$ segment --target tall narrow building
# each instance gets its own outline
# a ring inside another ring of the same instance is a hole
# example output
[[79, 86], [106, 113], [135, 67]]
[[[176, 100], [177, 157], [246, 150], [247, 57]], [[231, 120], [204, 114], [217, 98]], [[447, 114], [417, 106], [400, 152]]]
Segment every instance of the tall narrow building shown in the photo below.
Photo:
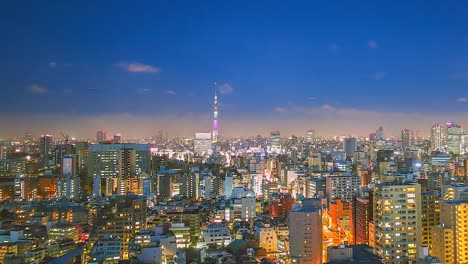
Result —
[[214, 116], [213, 123], [212, 138], [212, 142], [214, 143], [218, 142], [218, 102], [216, 90], [216, 86], [215, 85], [214, 103]]
[[415, 183], [394, 183], [388, 182], [374, 186], [373, 207], [373, 221], [375, 228], [374, 234], [375, 242], [375, 253], [384, 259], [384, 263], [392, 264], [407, 263], [411, 263], [417, 259], [417, 248], [421, 243], [421, 189], [419, 184]]

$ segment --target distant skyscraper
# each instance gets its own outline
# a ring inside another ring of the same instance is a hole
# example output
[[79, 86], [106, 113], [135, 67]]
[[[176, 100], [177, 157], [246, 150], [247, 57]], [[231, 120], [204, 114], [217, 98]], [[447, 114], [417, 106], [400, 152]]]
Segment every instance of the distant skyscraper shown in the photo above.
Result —
[[270, 141], [271, 139], [271, 151], [274, 152], [279, 153], [281, 150], [280, 139], [281, 139], [280, 135], [280, 131], [275, 131], [271, 132]]
[[49, 161], [51, 160], [52, 150], [52, 135], [46, 134], [45, 135], [41, 135], [40, 142], [40, 147], [39, 145], [40, 151], [41, 159], [43, 167], [48, 167], [49, 165]]
[[194, 152], [197, 154], [201, 155], [209, 153], [211, 150], [212, 140], [211, 136], [213, 135], [209, 133], [196, 133], [194, 141]]
[[121, 143], [122, 139], [122, 137], [120, 133], [116, 133], [118, 134], [114, 134], [114, 137], [113, 142], [116, 143]]
[[432, 126], [431, 131], [431, 148], [434, 150], [444, 151], [445, 150], [446, 138], [446, 128], [439, 124], [436, 124]]
[[307, 143], [310, 143], [311, 144], [315, 142], [315, 133], [314, 129], [311, 129], [307, 131]]
[[376, 139], [379, 140], [383, 140], [384, 138], [384, 134], [382, 125], [376, 132]]
[[97, 131], [96, 135], [96, 139], [97, 143], [99, 143], [106, 142], [107, 140], [106, 131]]
[[214, 143], [218, 142], [218, 102], [216, 90], [216, 86], [215, 88], [214, 103], [214, 116], [213, 123], [212, 138], [212, 142]]
[[411, 138], [410, 135], [410, 130], [408, 129], [403, 129], [401, 133], [401, 137], [402, 147], [405, 148], [405, 149], [410, 147]]
[[352, 158], [354, 155], [354, 153], [357, 149], [356, 138], [352, 137], [344, 139], [343, 144], [343, 148], [346, 154], [347, 158]]

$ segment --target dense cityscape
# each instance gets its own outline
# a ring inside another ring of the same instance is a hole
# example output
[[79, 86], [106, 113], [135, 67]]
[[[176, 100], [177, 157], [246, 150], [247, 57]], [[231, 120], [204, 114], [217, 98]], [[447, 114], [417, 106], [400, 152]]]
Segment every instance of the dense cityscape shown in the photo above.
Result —
[[272, 131], [269, 137], [259, 135], [252, 138], [224, 138], [218, 131], [218, 98], [215, 90], [212, 132], [200, 132], [189, 138], [167, 138], [161, 130], [156, 136], [146, 139], [126, 139], [120, 134], [109, 135], [105, 130], [97, 131], [94, 139], [82, 140], [71, 138], [63, 133], [57, 136], [46, 134], [36, 137], [32, 134], [3, 140], [0, 146], [0, 176], [1, 224], [0, 263], [293, 263], [468, 263], [467, 227], [468, 189], [468, 134], [463, 131], [463, 126], [454, 122], [432, 125], [429, 138], [421, 137], [417, 131], [402, 128], [400, 137], [386, 137], [383, 126], [366, 136], [350, 135], [331, 138], [317, 137], [313, 128], [300, 135], [282, 136], [280, 131]]
[[53, 1], [17, 0], [1, 2], [0, 18], [0, 264], [452, 264], [468, 264], [468, 1], [373, 1], [369, 0], [351, 1], [242, 1], [142, 1]]

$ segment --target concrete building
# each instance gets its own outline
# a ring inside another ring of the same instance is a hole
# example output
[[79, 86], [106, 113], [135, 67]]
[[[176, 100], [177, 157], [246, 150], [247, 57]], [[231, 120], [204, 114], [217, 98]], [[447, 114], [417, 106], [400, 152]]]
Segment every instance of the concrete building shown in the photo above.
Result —
[[370, 217], [372, 213], [372, 207], [371, 209], [369, 198], [363, 197], [358, 198], [354, 199], [353, 206], [353, 210], [354, 218], [353, 216], [354, 226], [354, 234], [355, 244], [364, 244], [369, 245], [369, 223]]
[[440, 208], [439, 207], [439, 192], [421, 192], [421, 225], [422, 229], [421, 238], [421, 245], [428, 247], [430, 250], [432, 247], [432, 233], [433, 227], [439, 225]]
[[212, 134], [210, 133], [197, 133], [195, 134], [194, 145], [194, 153], [198, 154], [199, 155], [203, 155], [211, 153], [212, 149]]
[[373, 205], [373, 219], [375, 227], [375, 248], [376, 254], [383, 258], [386, 263], [399, 263], [416, 260], [417, 256], [417, 246], [421, 244], [421, 192], [420, 185], [416, 183], [388, 183], [376, 185], [374, 188]]
[[354, 175], [342, 175], [338, 176], [332, 175], [327, 177], [326, 178], [326, 182], [327, 198], [329, 202], [337, 198], [341, 198], [344, 202], [348, 202], [352, 201], [353, 196], [359, 193], [361, 186], [361, 177]]
[[439, 124], [436, 124], [432, 126], [431, 131], [431, 146], [432, 150], [434, 150], [445, 151], [447, 135], [446, 137], [446, 128]]
[[343, 142], [343, 149], [346, 154], [347, 159], [348, 158], [352, 158], [354, 155], [354, 153], [357, 149], [357, 139], [354, 137], [348, 137], [350, 138], [345, 138]]
[[321, 209], [314, 206], [309, 206], [307, 207], [300, 207], [290, 212], [288, 216], [291, 263], [304, 264], [322, 264], [322, 220]]
[[121, 239], [115, 236], [113, 237], [109, 235], [105, 235], [100, 239], [95, 242], [93, 247], [91, 251], [91, 259], [94, 261], [109, 263], [117, 263], [120, 258], [121, 254]]
[[94, 179], [97, 175], [106, 180], [106, 184], [105, 188], [106, 195], [119, 194], [126, 194], [128, 184], [127, 179], [139, 176], [143, 172], [150, 174], [151, 172], [151, 161], [150, 144], [94, 144], [89, 146], [88, 167], [88, 179]]

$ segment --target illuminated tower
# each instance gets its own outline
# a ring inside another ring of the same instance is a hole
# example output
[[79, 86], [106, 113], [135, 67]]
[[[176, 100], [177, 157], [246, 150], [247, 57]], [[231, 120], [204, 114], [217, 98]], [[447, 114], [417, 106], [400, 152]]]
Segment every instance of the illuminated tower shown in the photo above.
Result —
[[218, 102], [216, 90], [216, 84], [215, 82], [215, 87], [214, 104], [214, 114], [213, 125], [212, 138], [212, 142], [215, 143], [218, 141]]

